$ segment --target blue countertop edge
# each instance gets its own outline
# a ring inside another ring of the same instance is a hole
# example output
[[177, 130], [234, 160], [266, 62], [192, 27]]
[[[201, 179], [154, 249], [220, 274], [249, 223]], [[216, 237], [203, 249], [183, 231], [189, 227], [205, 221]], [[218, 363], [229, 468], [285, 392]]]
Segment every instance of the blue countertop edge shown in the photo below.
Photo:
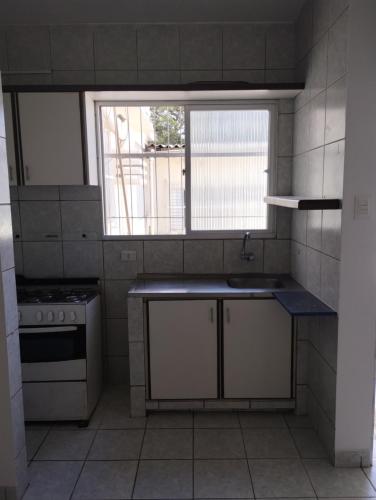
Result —
[[309, 292], [304, 290], [298, 290], [300, 291], [295, 291], [273, 292], [273, 295], [289, 314], [293, 316], [337, 316], [337, 312], [325, 304]]

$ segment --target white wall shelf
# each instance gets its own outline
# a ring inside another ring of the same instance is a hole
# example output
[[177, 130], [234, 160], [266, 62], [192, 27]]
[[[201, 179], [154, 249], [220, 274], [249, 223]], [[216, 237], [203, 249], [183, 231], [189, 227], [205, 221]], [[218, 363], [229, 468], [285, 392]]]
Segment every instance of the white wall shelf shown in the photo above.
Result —
[[342, 200], [333, 198], [318, 198], [310, 197], [288, 196], [266, 196], [264, 199], [267, 204], [275, 205], [283, 207], [301, 210], [333, 210], [342, 208]]

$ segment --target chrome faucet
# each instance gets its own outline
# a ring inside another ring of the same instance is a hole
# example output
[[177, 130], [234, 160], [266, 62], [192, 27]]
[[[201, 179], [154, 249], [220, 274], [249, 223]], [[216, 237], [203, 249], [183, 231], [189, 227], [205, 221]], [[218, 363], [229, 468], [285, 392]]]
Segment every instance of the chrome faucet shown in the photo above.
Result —
[[246, 244], [247, 240], [251, 239], [251, 236], [250, 231], [246, 231], [243, 238], [243, 242], [241, 254], [240, 256], [242, 260], [250, 261], [254, 261], [255, 259], [255, 254], [252, 252], [247, 253], [246, 250]]

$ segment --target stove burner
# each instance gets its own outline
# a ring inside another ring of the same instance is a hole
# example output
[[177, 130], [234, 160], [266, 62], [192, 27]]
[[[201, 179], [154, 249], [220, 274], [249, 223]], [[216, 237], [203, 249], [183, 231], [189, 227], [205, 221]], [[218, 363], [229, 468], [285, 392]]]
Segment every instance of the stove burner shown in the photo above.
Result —
[[29, 289], [24, 288], [17, 290], [18, 303], [28, 304], [59, 303], [83, 303], [87, 302], [95, 296], [97, 292], [92, 290], [78, 289], [50, 289], [48, 290], [35, 288]]

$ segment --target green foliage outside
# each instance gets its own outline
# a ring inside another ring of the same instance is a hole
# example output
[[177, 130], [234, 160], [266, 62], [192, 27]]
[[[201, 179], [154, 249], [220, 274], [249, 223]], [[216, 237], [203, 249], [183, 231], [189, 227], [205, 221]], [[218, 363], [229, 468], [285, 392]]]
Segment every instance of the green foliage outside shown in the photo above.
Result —
[[170, 145], [181, 144], [185, 142], [184, 125], [184, 109], [180, 106], [159, 106], [155, 107], [150, 107], [151, 117], [155, 132], [155, 140], [157, 144]]

